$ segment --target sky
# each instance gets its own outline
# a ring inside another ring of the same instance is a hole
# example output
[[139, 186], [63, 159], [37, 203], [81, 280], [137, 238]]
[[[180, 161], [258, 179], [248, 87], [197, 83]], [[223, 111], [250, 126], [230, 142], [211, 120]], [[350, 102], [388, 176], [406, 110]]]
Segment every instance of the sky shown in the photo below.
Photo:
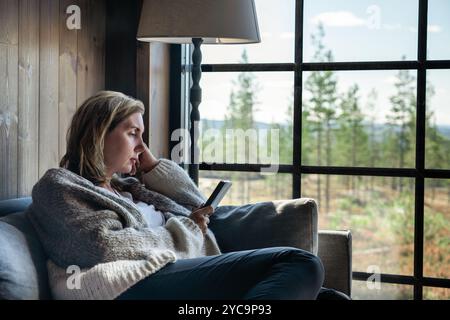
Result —
[[[314, 51], [309, 38], [321, 22], [324, 26], [325, 34], [324, 45], [333, 52], [335, 61], [362, 61], [401, 60], [404, 55], [408, 61], [417, 59], [417, 48], [418, 0], [343, 0], [339, 1], [319, 0], [305, 0], [304, 17], [304, 62], [311, 62]], [[255, 0], [262, 42], [258, 44], [242, 45], [202, 45], [203, 63], [238, 63], [243, 50], [247, 50], [250, 63], [293, 63], [294, 57], [295, 0]], [[254, 74], [258, 83], [257, 100], [255, 119], [262, 122], [289, 122], [286, 112], [288, 106], [292, 99], [293, 85], [293, 72], [259, 72]], [[368, 93], [374, 88], [378, 91], [378, 98], [375, 110], [369, 112], [376, 114], [377, 122], [383, 123], [390, 108], [389, 97], [395, 93], [394, 83], [397, 71], [342, 71], [336, 73], [338, 80], [338, 92], [344, 92], [355, 83], [359, 84], [361, 105], [365, 106]], [[200, 111], [202, 118], [220, 120], [224, 118], [233, 84], [239, 73], [203, 73], [201, 81], [203, 96]], [[429, 0], [428, 35], [428, 59], [450, 59], [450, 0]], [[450, 104], [448, 97], [450, 90], [450, 70], [430, 70], [427, 75], [429, 82], [433, 84], [436, 94], [431, 100], [430, 106], [436, 115], [435, 120], [438, 125], [450, 125]], [[309, 75], [305, 72], [304, 79]], [[415, 75], [417, 71], [410, 71]], [[307, 98], [306, 91], [303, 98]]]

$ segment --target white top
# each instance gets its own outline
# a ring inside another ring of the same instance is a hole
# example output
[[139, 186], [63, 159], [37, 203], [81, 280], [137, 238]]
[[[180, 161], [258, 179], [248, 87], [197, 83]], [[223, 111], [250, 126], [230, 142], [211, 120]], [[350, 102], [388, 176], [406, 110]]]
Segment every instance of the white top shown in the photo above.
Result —
[[120, 193], [124, 199], [135, 204], [138, 208], [145, 218], [149, 227], [165, 226], [165, 218], [162, 212], [158, 210], [156, 210], [154, 206], [141, 201], [139, 201], [135, 202], [130, 192], [120, 192]]
[[[127, 192], [113, 192], [128, 202], [135, 205], [143, 215], [149, 227], [153, 227], [164, 226], [166, 221], [164, 216], [162, 212], [158, 210], [156, 210], [154, 206], [141, 201], [134, 201], [131, 193]], [[110, 190], [106, 189], [110, 192]]]

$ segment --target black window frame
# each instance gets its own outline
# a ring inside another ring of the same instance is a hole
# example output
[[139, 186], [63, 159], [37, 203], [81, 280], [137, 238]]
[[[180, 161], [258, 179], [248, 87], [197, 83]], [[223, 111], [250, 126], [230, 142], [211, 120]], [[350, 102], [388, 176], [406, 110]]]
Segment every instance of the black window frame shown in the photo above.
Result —
[[[424, 240], [424, 213], [425, 179], [429, 178], [438, 179], [450, 179], [450, 170], [436, 169], [426, 169], [425, 164], [426, 89], [427, 70], [440, 69], [450, 69], [450, 60], [427, 60], [426, 54], [427, 48], [428, 0], [418, 0], [418, 37], [417, 60], [353, 62], [303, 62], [303, 23], [295, 23], [295, 63], [220, 64], [202, 64], [202, 72], [294, 72], [293, 160], [292, 165], [279, 165], [278, 173], [288, 173], [293, 175], [292, 198], [301, 198], [301, 174], [368, 176], [389, 177], [406, 177], [415, 179], [414, 245], [414, 268], [413, 275], [380, 274], [381, 282], [385, 283], [413, 285], [413, 300], [423, 300], [423, 287], [433, 287], [450, 288], [450, 279], [429, 277], [423, 276]], [[416, 139], [415, 168], [353, 167], [307, 166], [301, 164], [302, 101], [303, 87], [303, 72], [314, 71], [353, 71], [398, 70], [404, 69], [417, 71], [416, 102]], [[190, 75], [189, 71], [191, 46], [171, 45], [171, 76], [170, 131], [192, 125], [187, 118], [185, 113], [181, 114], [180, 110], [190, 111], [189, 101], [186, 96], [190, 91], [182, 88], [190, 84]], [[260, 172], [262, 168], [270, 164], [214, 164], [200, 163], [199, 170], [213, 171], [248, 172]], [[295, 21], [303, 21], [304, 7], [305, 0], [295, 0]], [[353, 280], [366, 281], [372, 274], [364, 272], [353, 272]], [[169, 141], [169, 151], [176, 145], [177, 141]]]

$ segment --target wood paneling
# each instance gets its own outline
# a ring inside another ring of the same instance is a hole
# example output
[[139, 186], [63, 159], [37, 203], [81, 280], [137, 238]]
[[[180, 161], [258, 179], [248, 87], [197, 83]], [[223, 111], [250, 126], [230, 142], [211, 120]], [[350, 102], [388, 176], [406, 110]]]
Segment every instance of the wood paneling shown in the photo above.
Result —
[[[59, 159], [65, 154], [66, 146], [66, 134], [70, 124], [71, 119], [77, 108], [77, 71], [78, 67], [77, 56], [77, 37], [79, 30], [69, 30], [66, 25], [66, 20], [68, 16], [65, 9], [70, 5], [79, 5], [81, 1], [64, 0], [60, 0], [60, 22], [59, 59]], [[82, 10], [81, 23], [81, 27], [84, 28], [84, 19], [85, 15]]]
[[[66, 153], [66, 133], [76, 108], [87, 98], [96, 92], [106, 88], [120, 91], [143, 100], [146, 107], [145, 121], [147, 128], [147, 142], [156, 156], [167, 156], [168, 126], [168, 82], [169, 66], [167, 45], [155, 44], [150, 48], [148, 44], [138, 44], [135, 38], [142, 0], [131, 0], [127, 2], [119, 0], [43, 0], [0, 0], [0, 200], [29, 195], [34, 184], [48, 169], [58, 165], [60, 158]], [[78, 5], [81, 10], [81, 30], [68, 30], [66, 24], [69, 15], [65, 12], [69, 5]]]
[[169, 76], [170, 72], [169, 51], [169, 45], [161, 43], [151, 43], [150, 48], [150, 90], [149, 111], [149, 120], [150, 142], [149, 146], [156, 157], [169, 157], [168, 151], [169, 131]]
[[25, 196], [30, 194], [32, 185], [30, 181], [38, 181], [38, 172], [39, 118], [39, 0], [19, 0], [19, 61], [18, 111], [18, 196]]
[[40, 61], [40, 72], [39, 127], [39, 175], [42, 176], [49, 167], [57, 167], [59, 160], [59, 118], [58, 114], [59, 94], [59, 63], [54, 63], [59, 61], [59, 0], [40, 0], [40, 51], [39, 55]]
[[106, 80], [105, 85], [108, 90], [119, 91], [142, 100], [146, 108], [146, 112], [144, 116], [144, 122], [146, 129], [144, 140], [156, 156], [168, 157], [168, 139], [169, 95], [168, 91], [169, 83], [169, 46], [165, 44], [154, 43], [150, 44], [136, 41], [136, 36], [142, 4], [142, 0], [107, 0], [106, 41]]
[[105, 85], [108, 90], [119, 91], [136, 98], [137, 90], [136, 78], [137, 64], [137, 52], [138, 42], [136, 39], [140, 11], [142, 4], [142, 0], [107, 0], [107, 6], [106, 10], [108, 18], [106, 22], [106, 44], [105, 48], [106, 56], [106, 80]]
[[82, 22], [82, 27], [78, 34], [77, 51], [77, 108], [81, 105], [87, 97], [91, 96], [99, 90], [104, 88], [104, 53], [105, 16], [96, 14], [99, 12], [105, 12], [105, 5], [104, 1], [97, 1], [79, 0], [78, 2], [82, 12], [86, 13], [85, 18]]
[[[81, 22], [81, 29], [77, 32], [78, 34], [76, 45], [74, 52], [76, 53], [76, 65], [77, 69], [75, 71], [76, 86], [77, 88], [76, 93], [76, 97], [75, 108], [81, 105], [84, 99], [87, 95], [89, 90], [88, 84], [89, 70], [90, 64], [92, 64], [90, 57], [92, 56], [89, 51], [90, 39], [90, 34], [91, 22], [87, 15], [89, 11], [90, 3], [93, 1], [83, 0], [77, 0], [76, 3], [80, 8], [82, 13], [85, 13]], [[71, 0], [67, 3], [73, 3]]]
[[6, 44], [17, 45], [18, 43], [18, 0], [0, 0], [0, 26], [1, 24], [0, 33], [0, 43]]
[[[66, 132], [73, 114], [80, 103], [97, 91], [104, 89], [105, 79], [105, 38], [106, 0], [0, 0], [0, 195], [0, 200], [20, 196], [29, 196], [34, 183], [50, 168], [57, 166], [61, 157], [65, 152]], [[67, 15], [66, 8], [73, 4], [81, 6], [81, 30], [68, 30], [66, 26]]]
[[18, 172], [17, 168], [18, 116], [18, 10], [18, 2], [15, 0], [0, 0], [0, 75], [1, 79], [0, 84], [0, 199], [11, 198], [17, 196], [18, 180], [17, 176]]
[[150, 89], [150, 44], [146, 42], [137, 42], [136, 75], [136, 98], [142, 101], [145, 105], [145, 112], [143, 116], [145, 131], [143, 135], [143, 139], [146, 144], [150, 147], [150, 142], [151, 130], [149, 130], [149, 120], [150, 116], [149, 113]]
[[169, 74], [170, 70], [169, 59], [170, 55], [169, 50], [169, 45], [160, 43], [154, 43], [138, 42], [137, 49], [137, 63], [136, 78], [137, 92], [136, 97], [142, 101], [146, 107], [146, 111], [143, 117], [146, 130], [144, 134], [144, 140], [148, 145], [152, 152], [157, 157], [161, 157], [168, 158], [169, 124]]
[[89, 73], [87, 80], [88, 85], [87, 94], [84, 98], [88, 97], [100, 90], [105, 88], [105, 43], [106, 21], [106, 5], [105, 1], [89, 1], [90, 6], [88, 13], [88, 20], [90, 24], [89, 43], [89, 56], [87, 65]]

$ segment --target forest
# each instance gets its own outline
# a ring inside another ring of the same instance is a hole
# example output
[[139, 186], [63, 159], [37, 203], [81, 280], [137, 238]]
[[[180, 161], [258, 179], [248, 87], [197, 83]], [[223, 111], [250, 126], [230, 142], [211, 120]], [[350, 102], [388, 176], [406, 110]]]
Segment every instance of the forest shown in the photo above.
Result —
[[[415, 168], [416, 124], [416, 78], [412, 70], [399, 70], [395, 77], [395, 94], [389, 97], [389, 112], [382, 123], [375, 121], [379, 94], [376, 89], [370, 90], [363, 105], [360, 88], [356, 82], [343, 92], [338, 89], [339, 78], [335, 71], [304, 72], [302, 111], [301, 161], [302, 165], [386, 168]], [[415, 178], [396, 177], [346, 176], [303, 174], [301, 178], [302, 197], [314, 198], [319, 206], [319, 229], [351, 230], [353, 235], [353, 271], [367, 272], [371, 266], [377, 266], [383, 274], [413, 275]], [[244, 150], [247, 156], [256, 146], [277, 153], [280, 164], [292, 164], [293, 150], [293, 99], [280, 110], [287, 110], [284, 123], [257, 123], [254, 116], [258, 103], [258, 93], [261, 88], [252, 72], [240, 72], [233, 84], [233, 89], [230, 93], [226, 116], [222, 121], [203, 119], [200, 126], [201, 136], [201, 158], [205, 163], [217, 160], [207, 147], [214, 139], [206, 133], [213, 128], [219, 130], [224, 138], [223, 152], [235, 151], [235, 158], [226, 163], [249, 163], [236, 155], [238, 141], [233, 136], [227, 135], [226, 129], [252, 130], [264, 128], [277, 130], [278, 148], [273, 150], [251, 135], [247, 137]], [[450, 278], [450, 179], [425, 179], [424, 273], [426, 277]], [[233, 205], [292, 198], [292, 175], [281, 173], [266, 175], [259, 173], [200, 171], [200, 186], [206, 195], [211, 192], [219, 179], [231, 179], [234, 185], [222, 204]], [[435, 90], [432, 83], [427, 83], [427, 95], [425, 157], [426, 169], [450, 169], [450, 134], [437, 125], [430, 100]], [[357, 299], [411, 299], [413, 295], [413, 286], [382, 283], [381, 291], [367, 289], [364, 282], [353, 281], [353, 296]], [[324, 31], [320, 25], [316, 33], [310, 38], [315, 49], [314, 61], [333, 62], [333, 53], [323, 45]], [[450, 299], [450, 289], [424, 287], [424, 299]], [[244, 49], [240, 63], [248, 63], [248, 56]], [[256, 162], [263, 163], [257, 155]]]

